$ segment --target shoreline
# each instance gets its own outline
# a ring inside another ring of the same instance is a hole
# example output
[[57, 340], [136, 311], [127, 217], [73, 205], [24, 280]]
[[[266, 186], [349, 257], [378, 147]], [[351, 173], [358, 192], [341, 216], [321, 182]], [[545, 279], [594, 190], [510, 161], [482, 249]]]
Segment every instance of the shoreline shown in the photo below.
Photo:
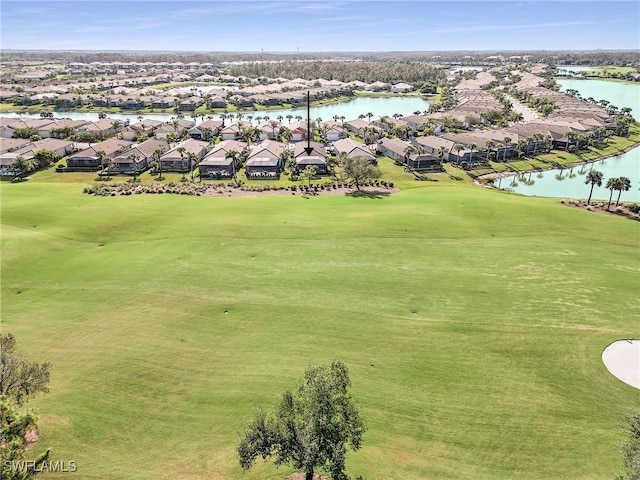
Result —
[[566, 169], [597, 162], [622, 155], [630, 151], [640, 147], [640, 141], [635, 142], [635, 143], [620, 150], [615, 153], [594, 159], [587, 160], [567, 163], [559, 166], [551, 166], [540, 168], [534, 168], [522, 170], [519, 172], [508, 171], [491, 173], [478, 176], [475, 178], [473, 182], [487, 187], [487, 183], [482, 183], [483, 180], [491, 180], [513, 176], [518, 176], [521, 174], [533, 172], [540, 172], [558, 169]]

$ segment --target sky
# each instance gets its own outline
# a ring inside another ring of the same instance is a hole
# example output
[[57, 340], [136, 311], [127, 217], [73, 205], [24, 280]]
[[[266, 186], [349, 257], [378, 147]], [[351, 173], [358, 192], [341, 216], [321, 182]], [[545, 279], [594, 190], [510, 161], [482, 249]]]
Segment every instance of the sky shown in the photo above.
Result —
[[183, 51], [303, 52], [342, 51], [427, 51], [608, 50], [640, 50], [640, 1], [574, 1], [543, 0], [539, 1], [465, 1], [387, 0], [383, 1], [285, 0], [280, 1], [216, 0], [185, 1], [117, 0], [50, 1], [0, 0], [0, 49], [119, 51], [124, 50]]

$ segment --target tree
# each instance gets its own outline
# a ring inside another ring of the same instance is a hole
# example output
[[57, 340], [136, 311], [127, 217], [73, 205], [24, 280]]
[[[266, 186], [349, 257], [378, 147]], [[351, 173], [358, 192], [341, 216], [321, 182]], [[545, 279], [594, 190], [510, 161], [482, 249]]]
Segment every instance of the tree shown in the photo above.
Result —
[[317, 167], [312, 165], [308, 165], [299, 175], [302, 180], [302, 183], [304, 183], [304, 179], [308, 180], [309, 187], [311, 187], [311, 181], [315, 176], [317, 173]]
[[241, 467], [246, 470], [250, 468], [258, 457], [266, 459], [274, 456], [276, 465], [291, 464], [295, 468], [304, 470], [306, 480], [313, 480], [314, 470], [320, 468], [329, 472], [333, 480], [345, 479], [345, 456], [348, 445], [354, 450], [360, 449], [365, 426], [356, 404], [347, 390], [351, 384], [347, 368], [341, 361], [335, 361], [329, 366], [307, 367], [303, 378], [295, 391], [286, 390], [279, 404], [273, 413], [257, 412], [247, 426], [237, 448]]
[[353, 157], [342, 158], [341, 165], [344, 175], [355, 183], [357, 189], [361, 191], [360, 186], [364, 181], [380, 178], [382, 174], [378, 167], [371, 164], [368, 159], [358, 156]]
[[629, 178], [625, 177], [618, 177], [618, 182], [616, 190], [618, 190], [618, 198], [617, 196], [616, 206], [620, 205], [619, 204], [620, 199], [622, 191], [626, 191], [630, 190], [631, 186], [631, 182]]
[[158, 171], [159, 175], [158, 175], [157, 179], [161, 181], [163, 179], [162, 174], [162, 164], [160, 160], [160, 159], [164, 153], [164, 149], [160, 148], [156, 149], [155, 149], [152, 155], [152, 158], [154, 158], [157, 164]]
[[28, 468], [22, 469], [14, 468], [20, 462], [24, 462], [26, 452], [38, 439], [36, 419], [32, 413], [19, 411], [19, 408], [29, 399], [41, 392], [47, 392], [50, 378], [50, 370], [51, 364], [32, 362], [15, 350], [16, 341], [13, 335], [0, 335], [0, 446], [2, 453], [2, 463], [0, 467], [0, 478], [10, 480], [24, 480], [34, 477], [39, 471], [43, 463], [49, 459], [49, 449], [35, 461], [28, 463]]
[[613, 191], [618, 189], [619, 179], [614, 177], [610, 178], [609, 178], [606, 184], [606, 188], [610, 190], [610, 198], [608, 202], [607, 209], [608, 211], [612, 200], [613, 192]]
[[14, 160], [11, 165], [11, 169], [18, 173], [18, 176], [22, 177], [35, 170], [35, 165], [33, 161], [25, 158], [21, 156], [17, 156]]
[[[640, 480], [640, 411], [628, 416], [622, 424], [623, 428], [629, 437], [624, 441], [620, 447], [620, 451], [622, 454], [625, 471], [628, 480]], [[622, 476], [616, 478], [622, 480]]]
[[591, 170], [587, 175], [586, 179], [585, 184], [591, 184], [591, 187], [587, 203], [589, 206], [592, 195], [593, 190], [595, 185], [600, 186], [602, 185], [603, 177], [603, 173], [596, 170]]
[[51, 363], [46, 363], [42, 364], [31, 362], [15, 350], [16, 341], [12, 333], [5, 336], [0, 334], [0, 397], [11, 400], [18, 406], [22, 406], [28, 399], [39, 393], [48, 391], [47, 385], [50, 379], [50, 373]]

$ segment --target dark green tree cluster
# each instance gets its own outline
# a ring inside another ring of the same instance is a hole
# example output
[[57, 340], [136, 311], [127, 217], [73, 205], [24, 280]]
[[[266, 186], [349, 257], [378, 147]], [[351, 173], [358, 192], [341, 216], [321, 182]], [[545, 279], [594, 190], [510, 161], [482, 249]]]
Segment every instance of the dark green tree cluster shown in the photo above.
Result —
[[360, 448], [365, 427], [357, 407], [348, 391], [351, 384], [347, 368], [341, 361], [334, 361], [330, 366], [309, 366], [306, 370], [303, 379], [294, 391], [286, 390], [274, 412], [270, 413], [258, 411], [246, 427], [237, 448], [240, 464], [243, 469], [250, 469], [259, 456], [265, 460], [270, 457], [274, 457], [276, 465], [289, 464], [304, 472], [306, 480], [312, 480], [315, 469], [321, 469], [329, 473], [332, 480], [342, 480], [347, 478], [345, 472], [345, 457], [348, 445], [355, 451]]
[[16, 350], [16, 342], [13, 335], [9, 334], [5, 336], [0, 335], [0, 479], [5, 480], [26, 480], [31, 478], [41, 471], [41, 466], [49, 459], [50, 451], [48, 450], [33, 462], [22, 463], [25, 459], [27, 451], [38, 439], [37, 418], [31, 413], [23, 410], [24, 404], [39, 393], [48, 391], [51, 364], [31, 362]]

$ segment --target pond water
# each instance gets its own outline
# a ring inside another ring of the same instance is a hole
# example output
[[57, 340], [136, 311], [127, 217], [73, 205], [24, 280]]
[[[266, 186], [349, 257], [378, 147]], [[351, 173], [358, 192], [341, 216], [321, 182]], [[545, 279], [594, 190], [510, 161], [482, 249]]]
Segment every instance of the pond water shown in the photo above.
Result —
[[[410, 115], [415, 111], [423, 112], [429, 108], [429, 102], [420, 97], [412, 96], [395, 96], [391, 97], [357, 97], [351, 100], [339, 103], [312, 107], [310, 112], [312, 121], [318, 118], [325, 120], [331, 120], [334, 115], [344, 116], [346, 121], [353, 120], [362, 114], [373, 113], [372, 120], [398, 113], [404, 116]], [[301, 116], [306, 120], [307, 111], [306, 106], [301, 108], [255, 111], [249, 110], [241, 112], [245, 115], [250, 115], [254, 117], [266, 115], [275, 120], [281, 114], [286, 120], [286, 115]], [[69, 118], [81, 120], [98, 120], [98, 114], [94, 112], [55, 112], [56, 118]], [[113, 113], [107, 116], [113, 119], [137, 121], [138, 113], [129, 114]], [[165, 114], [141, 114], [145, 118], [167, 121], [176, 115], [166, 112]], [[0, 116], [15, 118], [40, 118], [40, 114], [2, 113]], [[185, 112], [185, 118], [190, 118], [190, 113]], [[212, 114], [213, 118], [218, 118], [220, 114]]]
[[556, 66], [559, 71], [569, 72], [567, 71], [580, 72], [587, 72], [596, 71], [602, 68], [600, 67], [595, 66], [573, 65], [564, 65], [560, 66]]
[[[624, 176], [631, 180], [631, 189], [626, 192], [622, 192], [621, 201], [627, 201], [640, 202], [640, 146], [632, 150], [621, 155], [577, 167], [526, 173], [521, 177], [513, 176], [505, 177], [493, 183], [496, 187], [530, 196], [558, 197], [567, 198], [588, 198], [590, 185], [585, 184], [586, 174], [592, 169], [602, 172], [604, 177], [602, 187], [594, 187], [592, 199], [609, 200], [610, 191], [605, 188], [608, 178]], [[614, 192], [614, 199], [618, 193]]]
[[607, 100], [619, 108], [628, 107], [632, 109], [632, 115], [636, 118], [640, 118], [640, 82], [636, 83], [628, 83], [600, 80], [557, 79], [556, 81], [561, 85], [561, 91], [565, 91], [568, 89], [576, 89], [584, 99], [591, 97], [598, 101], [602, 99]]
[[[537, 196], [575, 198], [587, 198], [589, 193], [589, 185], [585, 185], [585, 175], [592, 168], [602, 172], [604, 176], [603, 186], [594, 188], [593, 198], [607, 201], [611, 192], [605, 188], [606, 182], [609, 178], [624, 176], [631, 180], [632, 186], [630, 191], [622, 193], [621, 200], [640, 202], [640, 146], [624, 154], [571, 169], [560, 169], [550, 170], [540, 173], [525, 174], [523, 181], [514, 176], [507, 177], [495, 182], [496, 186], [529, 196]], [[579, 91], [583, 98], [593, 97], [597, 100], [605, 99], [620, 108], [628, 107], [633, 109], [632, 114], [636, 117], [640, 116], [640, 84], [631, 84], [601, 80], [588, 80], [558, 79], [563, 91], [573, 88]]]

